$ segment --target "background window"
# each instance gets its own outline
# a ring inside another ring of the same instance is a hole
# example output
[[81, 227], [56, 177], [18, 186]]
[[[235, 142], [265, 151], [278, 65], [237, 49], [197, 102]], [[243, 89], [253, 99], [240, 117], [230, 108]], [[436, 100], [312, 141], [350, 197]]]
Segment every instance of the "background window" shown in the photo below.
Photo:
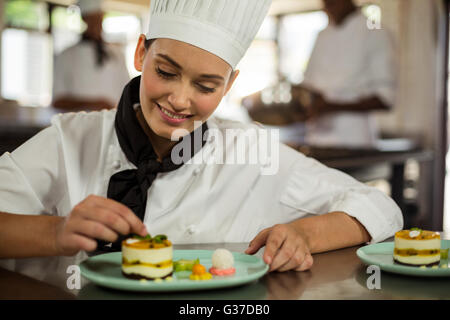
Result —
[[81, 18], [79, 9], [77, 6], [61, 7], [58, 6], [53, 9], [51, 18], [52, 28], [52, 34], [54, 41], [54, 54], [59, 54], [65, 49], [75, 44], [80, 38], [80, 36], [84, 29], [84, 24]]
[[[103, 21], [103, 35], [105, 42], [114, 43], [122, 46], [126, 57], [128, 70], [132, 71], [133, 76], [137, 75], [133, 65], [135, 47], [141, 28], [141, 21], [134, 15], [115, 12], [106, 12]], [[55, 55], [59, 54], [65, 49], [77, 43], [80, 39], [86, 27], [81, 17], [79, 7], [75, 6], [70, 6], [66, 8], [62, 7], [55, 8], [52, 13], [52, 32], [54, 39], [54, 51]]]
[[299, 83], [303, 80], [303, 76], [309, 61], [310, 56], [316, 40], [318, 33], [328, 25], [328, 18], [326, 14], [320, 10], [316, 12], [288, 15], [281, 18], [280, 23], [279, 45], [280, 49], [280, 72], [282, 77], [292, 83]]
[[38, 106], [47, 105], [51, 102], [52, 47], [52, 41], [50, 35], [46, 33], [49, 25], [48, 11], [47, 6], [44, 2], [15, 0], [13, 1], [7, 1], [5, 5], [6, 27], [3, 31], [1, 39], [2, 43], [2, 65], [1, 72], [2, 82], [1, 93], [4, 98], [12, 100], [17, 100], [20, 104], [30, 106]]
[[10, 28], [17, 28], [44, 31], [48, 29], [49, 23], [47, 7], [46, 3], [42, 2], [27, 0], [7, 0], [5, 4], [5, 14], [6, 26]]
[[260, 29], [255, 39], [251, 45], [243, 59], [241, 60], [236, 69], [241, 71], [228, 95], [224, 98], [219, 106], [215, 111], [215, 115], [219, 117], [244, 121], [248, 121], [248, 116], [245, 110], [240, 106], [242, 98], [276, 83], [278, 78], [277, 75], [278, 64], [276, 39], [277, 27], [277, 19], [274, 17], [267, 17]]
[[131, 77], [137, 77], [141, 72], [136, 71], [134, 65], [134, 55], [139, 36], [141, 32], [142, 27], [140, 19], [134, 15], [130, 14], [125, 14], [114, 12], [108, 12], [105, 16], [103, 23], [103, 26], [105, 41], [113, 43], [117, 43], [122, 44], [126, 60], [127, 67]]

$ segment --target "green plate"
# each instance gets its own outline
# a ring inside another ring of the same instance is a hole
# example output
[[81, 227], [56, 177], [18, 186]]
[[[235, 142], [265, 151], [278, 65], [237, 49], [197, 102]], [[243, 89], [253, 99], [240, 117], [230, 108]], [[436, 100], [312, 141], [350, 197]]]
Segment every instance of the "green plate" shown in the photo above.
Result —
[[[224, 277], [214, 277], [210, 280], [197, 281], [191, 280], [187, 277], [190, 272], [179, 272], [173, 274], [173, 280], [169, 282], [165, 280], [161, 282], [136, 280], [127, 278], [121, 274], [121, 264], [122, 256], [121, 252], [114, 252], [91, 257], [80, 264], [81, 275], [97, 285], [115, 289], [131, 291], [178, 291], [195, 290], [214, 289], [237, 286], [252, 282], [263, 276], [268, 271], [269, 266], [264, 263], [261, 258], [240, 253], [232, 252], [234, 259], [234, 266], [237, 272], [233, 275]], [[212, 266], [211, 259], [213, 251], [209, 250], [174, 250], [173, 255], [173, 260], [184, 259], [194, 259], [199, 258], [201, 263], [208, 269]]]
[[[365, 246], [357, 250], [357, 255], [366, 265], [375, 265], [379, 266], [381, 270], [388, 272], [412, 276], [441, 277], [450, 276], [450, 268], [448, 259], [441, 259], [439, 267], [435, 268], [430, 267], [424, 268], [401, 265], [394, 262], [393, 258], [394, 242], [384, 242]], [[441, 248], [445, 249], [450, 247], [450, 240], [441, 240]], [[446, 266], [446, 269], [441, 267]]]

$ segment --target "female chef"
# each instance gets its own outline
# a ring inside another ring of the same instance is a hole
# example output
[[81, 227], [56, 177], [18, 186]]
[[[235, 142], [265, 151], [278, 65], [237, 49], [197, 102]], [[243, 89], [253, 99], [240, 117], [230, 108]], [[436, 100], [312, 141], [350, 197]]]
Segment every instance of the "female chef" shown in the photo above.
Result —
[[[43, 279], [58, 272], [64, 274], [66, 264], [81, 262], [93, 250], [114, 248], [121, 236], [133, 233], [142, 235], [164, 233], [175, 243], [228, 242], [250, 242], [246, 253], [253, 254], [265, 245], [263, 258], [272, 271], [308, 270], [313, 264], [312, 253], [383, 240], [402, 227], [402, 214], [392, 200], [377, 190], [364, 185], [342, 173], [324, 166], [283, 145], [278, 148], [279, 167], [275, 174], [261, 174], [261, 164], [223, 164], [207, 161], [218, 149], [236, 151], [232, 140], [225, 143], [210, 131], [224, 133], [229, 129], [242, 130], [258, 126], [220, 120], [210, 117], [239, 74], [235, 67], [251, 43], [269, 8], [270, 0], [225, 1], [155, 0], [151, 2], [151, 17], [148, 34], [140, 36], [135, 55], [135, 68], [143, 73], [125, 87], [117, 110], [59, 115], [52, 118], [52, 124], [12, 153], [5, 153], [0, 159], [0, 252], [2, 266]], [[183, 153], [191, 159], [180, 164], [173, 160], [172, 152], [186, 137], [204, 136], [200, 144]], [[181, 142], [171, 140], [173, 134], [182, 130], [187, 131]]]

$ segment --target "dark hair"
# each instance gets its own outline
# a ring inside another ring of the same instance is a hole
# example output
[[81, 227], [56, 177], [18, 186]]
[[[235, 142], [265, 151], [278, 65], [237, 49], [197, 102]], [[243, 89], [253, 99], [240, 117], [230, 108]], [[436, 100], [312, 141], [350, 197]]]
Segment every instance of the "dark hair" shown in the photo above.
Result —
[[148, 50], [151, 45], [154, 41], [156, 39], [146, 39], [144, 43], [145, 49]]

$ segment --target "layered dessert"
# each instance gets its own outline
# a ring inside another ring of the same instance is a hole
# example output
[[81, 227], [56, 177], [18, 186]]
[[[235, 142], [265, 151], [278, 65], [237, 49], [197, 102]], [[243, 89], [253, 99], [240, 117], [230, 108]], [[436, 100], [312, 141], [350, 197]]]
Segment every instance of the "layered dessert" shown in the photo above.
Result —
[[394, 249], [393, 257], [395, 262], [402, 264], [416, 266], [425, 266], [438, 265], [440, 261], [440, 253], [441, 243], [440, 234], [437, 232], [422, 230], [415, 228], [408, 230], [403, 230], [399, 231], [395, 234]]
[[122, 273], [127, 277], [137, 279], [148, 279], [152, 280], [165, 278], [171, 275], [173, 271], [173, 248], [172, 244], [165, 235], [159, 235], [152, 238], [149, 234], [148, 236], [144, 237], [135, 236], [127, 239], [122, 242]]

